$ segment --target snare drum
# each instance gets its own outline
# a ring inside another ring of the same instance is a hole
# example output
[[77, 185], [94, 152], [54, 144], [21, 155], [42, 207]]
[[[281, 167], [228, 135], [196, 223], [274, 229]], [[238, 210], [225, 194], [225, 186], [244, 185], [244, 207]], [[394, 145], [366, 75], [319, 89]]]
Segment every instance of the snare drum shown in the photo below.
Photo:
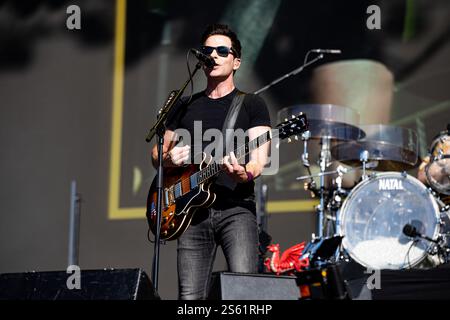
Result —
[[343, 203], [338, 215], [337, 224], [337, 232], [344, 237], [342, 243], [343, 249], [358, 263], [368, 268], [377, 269], [399, 269], [410, 268], [418, 265], [428, 256], [428, 252], [432, 246], [428, 241], [421, 240], [415, 241], [403, 234], [403, 229], [406, 224], [411, 224], [422, 234], [434, 239], [438, 236], [440, 229], [440, 216], [439, 205], [429, 190], [417, 179], [404, 173], [392, 172], [386, 172], [375, 174], [358, 184], [350, 193]]

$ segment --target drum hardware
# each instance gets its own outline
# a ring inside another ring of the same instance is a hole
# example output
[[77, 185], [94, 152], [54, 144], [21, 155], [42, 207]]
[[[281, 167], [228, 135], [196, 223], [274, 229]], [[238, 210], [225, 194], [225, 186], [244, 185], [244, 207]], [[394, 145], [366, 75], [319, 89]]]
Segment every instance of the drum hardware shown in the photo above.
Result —
[[445, 213], [449, 211], [450, 209], [450, 204], [446, 204], [441, 198], [441, 195], [431, 188], [427, 189], [432, 193], [439, 205], [441, 209], [441, 212]]
[[321, 140], [321, 150], [319, 160], [320, 173], [323, 173], [319, 176], [320, 180], [320, 189], [319, 187], [320, 203], [317, 208], [318, 214], [318, 226], [317, 226], [319, 234], [319, 238], [323, 237], [324, 226], [325, 202], [325, 172], [331, 163], [330, 141], [330, 137], [323, 137]]
[[330, 209], [335, 211], [336, 210], [340, 208], [342, 201], [342, 196], [346, 196], [348, 194], [347, 191], [342, 188], [343, 176], [346, 173], [350, 171], [346, 168], [340, 165], [339, 165], [336, 170], [338, 175], [334, 181], [337, 186], [337, 187], [336, 191], [335, 191], [330, 204]]
[[444, 214], [448, 215], [450, 211], [450, 203], [446, 203], [448, 202], [446, 200], [447, 196], [441, 194], [434, 189], [430, 186], [428, 186], [426, 190], [431, 194], [432, 194], [439, 206], [441, 213], [446, 213]]
[[[320, 200], [319, 204], [316, 208], [318, 215], [318, 230], [323, 230], [317, 234], [313, 234], [313, 239], [317, 238], [321, 238], [325, 235], [322, 231], [326, 230], [326, 236], [330, 236], [336, 232], [336, 211], [342, 206], [342, 198], [348, 196], [348, 191], [342, 188], [342, 182], [344, 174], [363, 168], [370, 169], [374, 168], [378, 165], [378, 161], [372, 161], [370, 162], [364, 162], [363, 166], [352, 168], [347, 168], [341, 165], [338, 166], [336, 170], [330, 171], [320, 171], [320, 173], [297, 177], [296, 180], [302, 180], [309, 179], [313, 182], [308, 183], [306, 189], [310, 190], [314, 196], [319, 196]], [[330, 175], [338, 175], [334, 180], [338, 188], [334, 189], [324, 187], [324, 177]], [[315, 177], [320, 177], [320, 189], [314, 188], [315, 184], [313, 178]], [[326, 151], [320, 154], [326, 156]], [[330, 212], [334, 214], [327, 214], [324, 212]]]
[[312, 177], [309, 160], [308, 145], [308, 140], [310, 139], [311, 135], [310, 131], [308, 130], [304, 132], [303, 132], [301, 136], [301, 138], [303, 142], [303, 152], [301, 156], [302, 163], [303, 165], [307, 170], [310, 177], [310, 181], [306, 183], [305, 182], [304, 188], [305, 190], [309, 190], [311, 191], [311, 195], [314, 199], [318, 194], [316, 185], [314, 180]]
[[[339, 165], [336, 170], [324, 172], [320, 172], [316, 174], [300, 176], [295, 179], [297, 180], [301, 180], [310, 179], [310, 178], [337, 174], [339, 175], [343, 175], [359, 169], [360, 169], [364, 168], [361, 166], [359, 167], [347, 168], [341, 165]], [[366, 169], [370, 169], [375, 168], [377, 167], [378, 163], [377, 161], [371, 161], [366, 164]]]
[[[325, 172], [326, 166], [326, 160], [322, 160], [322, 156], [326, 156], [326, 151], [321, 151], [321, 164], [321, 168], [320, 173], [314, 175], [310, 174], [306, 176], [298, 177], [296, 180], [310, 179], [310, 182], [305, 187], [312, 192], [314, 196], [320, 196], [320, 202], [316, 209], [318, 213], [318, 224], [317, 229], [319, 233], [317, 237], [314, 233], [313, 235], [313, 239], [321, 238], [323, 237], [324, 223], [324, 218], [327, 218], [328, 221], [335, 221], [335, 218], [330, 219], [331, 215], [325, 215], [325, 208], [330, 205], [330, 201], [325, 199], [328, 190], [325, 190], [324, 184], [324, 179], [325, 175], [338, 174], [341, 179], [338, 181], [342, 181], [342, 175], [348, 170], [342, 166], [339, 166], [337, 170], [329, 172]], [[320, 189], [315, 188], [315, 183], [312, 177], [320, 177]], [[340, 184], [339, 183], [338, 192], [343, 192]]]
[[[296, 180], [304, 180], [309, 179], [314, 182], [313, 177], [323, 177], [331, 175], [338, 175], [334, 180], [336, 188], [323, 188], [320, 194], [320, 190], [312, 189], [310, 182], [305, 189], [311, 191], [314, 196], [320, 196], [322, 200], [316, 208], [318, 212], [323, 211], [323, 216], [319, 214], [318, 219], [322, 220], [321, 228], [325, 231], [326, 237], [335, 234], [336, 228], [336, 213], [342, 205], [343, 198], [347, 196], [349, 192], [342, 187], [342, 180], [344, 175], [348, 173], [362, 168], [363, 167], [347, 168], [341, 165], [339, 165], [336, 170], [324, 172], [320, 172], [316, 174], [297, 177]], [[365, 163], [365, 167], [369, 169], [377, 167], [377, 161]], [[314, 234], [313, 239], [322, 237]]]
[[[316, 233], [312, 235], [313, 240], [324, 236], [324, 225], [325, 211], [328, 205], [326, 198], [330, 196], [330, 191], [325, 185], [325, 176], [329, 174], [327, 171], [332, 162], [331, 151], [331, 143], [338, 141], [346, 141], [359, 139], [364, 137], [364, 132], [358, 127], [359, 123], [359, 114], [354, 110], [347, 107], [329, 104], [307, 104], [303, 105], [296, 105], [285, 108], [278, 112], [278, 119], [289, 118], [292, 114], [296, 114], [300, 111], [308, 115], [309, 128], [309, 132], [302, 136], [304, 147], [304, 151], [302, 155], [302, 162], [308, 173], [305, 179], [309, 179], [309, 183], [304, 183], [305, 190], [311, 191], [311, 196], [320, 198], [319, 204], [316, 208], [317, 216], [317, 220]], [[320, 169], [319, 175], [312, 175], [310, 169], [310, 163], [308, 157], [308, 142], [312, 139], [318, 141], [320, 145], [320, 151], [317, 163]], [[314, 176], [319, 177], [319, 186], [316, 185], [313, 179]]]
[[[360, 161], [362, 164], [362, 180], [366, 180], [368, 178], [366, 174], [366, 169], [367, 169], [366, 165], [369, 159], [369, 151], [367, 150], [363, 150], [360, 155]], [[378, 166], [378, 163], [377, 164]]]
[[310, 170], [309, 156], [308, 151], [308, 140], [310, 139], [311, 135], [310, 131], [308, 130], [303, 133], [302, 133], [301, 137], [304, 144], [304, 150], [301, 157], [303, 165]]
[[[342, 171], [343, 167], [342, 166], [338, 166], [338, 176], [335, 180], [335, 182], [337, 186], [337, 191], [338, 193], [342, 193], [343, 192], [342, 185], [343, 173], [344, 175], [343, 169]], [[337, 194], [336, 197], [339, 197]], [[340, 169], [342, 170], [339, 170]]]

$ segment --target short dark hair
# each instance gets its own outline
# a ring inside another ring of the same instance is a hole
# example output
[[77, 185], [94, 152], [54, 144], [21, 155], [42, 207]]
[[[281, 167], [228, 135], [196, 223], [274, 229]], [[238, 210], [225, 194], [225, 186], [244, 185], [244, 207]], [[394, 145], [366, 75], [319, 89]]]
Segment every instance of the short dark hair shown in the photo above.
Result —
[[241, 57], [241, 44], [235, 32], [230, 29], [228, 25], [224, 24], [219, 24], [218, 23], [214, 24], [208, 25], [203, 34], [201, 39], [201, 43], [204, 44], [207, 39], [211, 36], [216, 35], [221, 35], [229, 37], [231, 40], [232, 47], [237, 55], [237, 59]]

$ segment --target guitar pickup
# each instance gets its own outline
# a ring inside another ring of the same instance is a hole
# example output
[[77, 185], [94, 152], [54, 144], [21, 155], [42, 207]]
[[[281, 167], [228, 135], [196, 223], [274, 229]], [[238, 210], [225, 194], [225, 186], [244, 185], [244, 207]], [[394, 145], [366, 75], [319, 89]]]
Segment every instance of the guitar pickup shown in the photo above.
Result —
[[167, 190], [168, 194], [169, 205], [171, 205], [175, 203], [174, 186], [172, 186]]
[[168, 207], [170, 203], [169, 202], [169, 191], [166, 189], [165, 188], [164, 195], [164, 201], [165, 207]]

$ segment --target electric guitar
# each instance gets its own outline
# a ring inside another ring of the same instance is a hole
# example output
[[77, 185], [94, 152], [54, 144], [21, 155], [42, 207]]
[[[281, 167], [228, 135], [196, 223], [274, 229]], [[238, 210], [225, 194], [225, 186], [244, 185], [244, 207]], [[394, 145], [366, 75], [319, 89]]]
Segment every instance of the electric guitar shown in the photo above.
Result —
[[[210, 189], [213, 179], [219, 172], [223, 170], [223, 165], [216, 161], [212, 161], [212, 157], [203, 153], [202, 161], [199, 165], [191, 164], [185, 167], [173, 167], [164, 168], [163, 174], [164, 184], [162, 203], [162, 210], [160, 236], [160, 240], [176, 240], [189, 226], [194, 214], [198, 208], [211, 206], [217, 197]], [[239, 159], [273, 139], [276, 134], [278, 139], [284, 139], [302, 133], [307, 130], [308, 125], [306, 116], [302, 113], [277, 125], [276, 130], [270, 130], [249, 142], [242, 145], [234, 150], [235, 157]], [[157, 221], [157, 192], [156, 185], [157, 177], [155, 177], [150, 188], [147, 199], [147, 210], [146, 214], [151, 231], [155, 234]]]

